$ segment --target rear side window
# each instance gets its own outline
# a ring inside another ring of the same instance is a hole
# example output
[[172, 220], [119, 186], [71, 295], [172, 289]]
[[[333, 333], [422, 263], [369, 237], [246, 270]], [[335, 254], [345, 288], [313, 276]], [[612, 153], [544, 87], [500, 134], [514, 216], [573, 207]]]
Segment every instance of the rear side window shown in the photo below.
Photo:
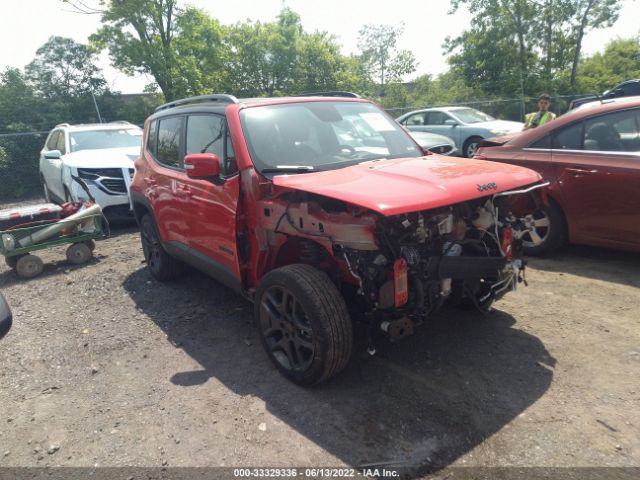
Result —
[[403, 123], [407, 126], [420, 126], [425, 125], [426, 121], [425, 118], [426, 114], [424, 113], [419, 113], [409, 116]]
[[152, 154], [154, 158], [157, 158], [157, 127], [158, 121], [154, 121], [149, 124], [147, 143], [147, 150]]
[[183, 166], [180, 156], [180, 144], [183, 126], [183, 117], [171, 117], [160, 119], [159, 121], [156, 159], [163, 165], [175, 168], [182, 168]]
[[552, 148], [560, 150], [582, 150], [582, 142], [583, 122], [578, 122], [560, 130], [553, 135], [552, 142]]

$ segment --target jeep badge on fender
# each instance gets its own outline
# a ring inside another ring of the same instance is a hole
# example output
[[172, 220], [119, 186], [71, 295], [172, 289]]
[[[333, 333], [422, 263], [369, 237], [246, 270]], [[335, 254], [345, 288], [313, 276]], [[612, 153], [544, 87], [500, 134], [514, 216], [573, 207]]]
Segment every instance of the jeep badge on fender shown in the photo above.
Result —
[[478, 191], [483, 192], [483, 191], [492, 190], [497, 190], [497, 184], [493, 182], [489, 183], [483, 184], [478, 184], [477, 187]]

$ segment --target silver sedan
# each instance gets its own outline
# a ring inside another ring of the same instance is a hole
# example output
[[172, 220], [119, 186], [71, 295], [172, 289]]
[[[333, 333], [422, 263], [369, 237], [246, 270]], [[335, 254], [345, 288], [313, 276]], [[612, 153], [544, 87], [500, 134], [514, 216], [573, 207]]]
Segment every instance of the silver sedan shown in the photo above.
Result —
[[483, 112], [469, 107], [453, 106], [419, 110], [407, 113], [397, 118], [397, 121], [411, 131], [416, 132], [426, 132], [444, 135], [453, 140], [457, 148], [464, 157], [471, 158], [475, 153], [481, 140], [503, 135], [522, 131], [524, 125], [520, 122], [498, 120]]

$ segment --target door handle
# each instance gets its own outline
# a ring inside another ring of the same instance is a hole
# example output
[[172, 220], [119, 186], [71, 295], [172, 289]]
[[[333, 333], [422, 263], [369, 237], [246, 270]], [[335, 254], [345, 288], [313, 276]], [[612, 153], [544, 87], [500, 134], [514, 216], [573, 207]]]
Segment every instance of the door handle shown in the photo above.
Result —
[[597, 170], [588, 170], [583, 168], [577, 167], [573, 168], [566, 168], [565, 170], [569, 173], [575, 176], [587, 175], [595, 173], [597, 173]]

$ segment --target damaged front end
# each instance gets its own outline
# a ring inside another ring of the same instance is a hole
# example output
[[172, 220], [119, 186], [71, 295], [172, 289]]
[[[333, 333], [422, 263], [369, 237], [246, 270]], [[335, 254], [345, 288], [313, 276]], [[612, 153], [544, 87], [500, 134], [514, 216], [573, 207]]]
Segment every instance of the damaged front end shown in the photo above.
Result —
[[365, 321], [369, 328], [382, 330], [393, 340], [412, 334], [415, 326], [423, 322], [445, 303], [465, 304], [487, 312], [496, 301], [524, 280], [525, 263], [520, 239], [527, 227], [519, 221], [526, 213], [537, 210], [545, 200], [541, 190], [546, 184], [537, 184], [525, 189], [498, 193], [440, 208], [388, 216], [328, 198], [294, 192], [287, 196], [262, 203], [264, 237], [261, 242], [268, 250], [280, 252], [272, 257], [266, 270], [297, 261], [311, 264], [327, 272], [341, 288], [355, 317]]

